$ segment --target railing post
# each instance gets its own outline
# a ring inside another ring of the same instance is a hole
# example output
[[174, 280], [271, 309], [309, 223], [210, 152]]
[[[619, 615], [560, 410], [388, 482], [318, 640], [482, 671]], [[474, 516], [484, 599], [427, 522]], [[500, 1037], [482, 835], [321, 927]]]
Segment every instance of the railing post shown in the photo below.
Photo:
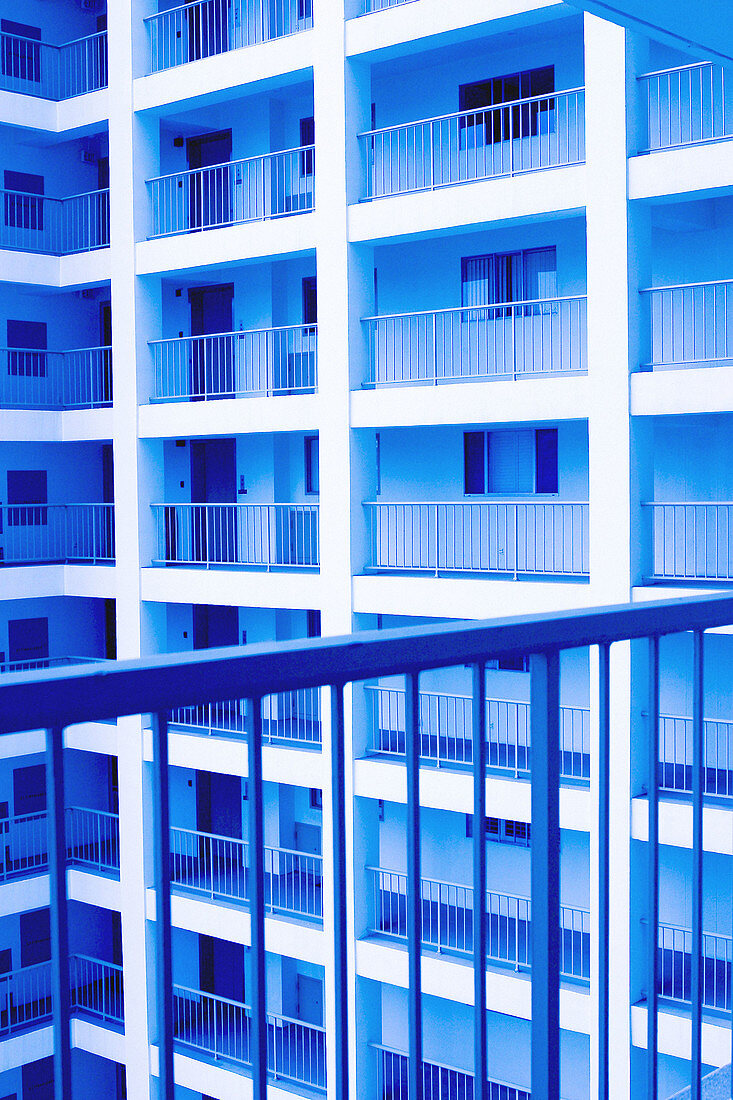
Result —
[[48, 809], [48, 832], [51, 940], [52, 948], [51, 979], [54, 1037], [54, 1096], [66, 1098], [71, 1096], [70, 987], [68, 924], [64, 790], [63, 730], [60, 726], [46, 729], [46, 782]]
[[598, 858], [599, 879], [598, 904], [598, 1100], [608, 1100], [610, 1087], [609, 1040], [609, 936], [610, 890], [609, 868], [610, 850], [609, 830], [610, 826], [610, 787], [609, 783], [610, 753], [610, 652], [608, 643], [599, 645], [599, 723], [598, 746]]
[[170, 837], [168, 751], [168, 722], [166, 712], [153, 715], [152, 725], [153, 743], [153, 780], [154, 868], [156, 899], [156, 968], [156, 1016], [159, 1063], [158, 1076], [159, 1084], [158, 1093], [161, 1100], [174, 1100], [172, 950], [170, 884]]
[[486, 979], [487, 935], [486, 890], [486, 771], [487, 755], [486, 732], [486, 676], [483, 661], [473, 666], [472, 715], [473, 757], [473, 863], [474, 867], [473, 898], [474, 999], [474, 1096], [483, 1097], [488, 1077], [487, 1050]]
[[411, 672], [406, 675], [406, 760], [407, 782], [407, 928], [409, 981], [408, 990], [408, 1025], [409, 1041], [408, 1094], [411, 1100], [423, 1100], [422, 1050], [422, 1002], [421, 979], [422, 921], [420, 835], [419, 769], [420, 757], [419, 704], [419, 673]]
[[261, 698], [256, 696], [249, 700], [248, 747], [248, 792], [249, 816], [250, 884], [251, 959], [252, 990], [251, 1005], [250, 1054], [254, 1100], [266, 1100], [268, 1039], [266, 1015], [266, 981], [264, 907], [264, 854]]
[[335, 1061], [336, 1077], [334, 1093], [336, 1100], [348, 1100], [349, 1094], [348, 992], [348, 969], [347, 880], [346, 857], [346, 823], [343, 685], [336, 684], [331, 686], [331, 771], [332, 793], [332, 856], [334, 908]]
[[703, 946], [702, 922], [703, 918], [703, 804], [705, 765], [704, 740], [704, 633], [696, 630], [693, 635], [693, 685], [692, 728], [692, 915], [691, 972], [691, 1100], [701, 1100], [702, 1094], [701, 1082], [702, 1074], [701, 1042], [702, 1038], [702, 1013], [704, 993]]
[[658, 744], [659, 716], [659, 638], [653, 635], [649, 640], [649, 662], [648, 797], [647, 952], [647, 1100], [658, 1100], [658, 1071], [657, 1062], [658, 1040], [658, 1024], [657, 1011], [659, 968], [658, 951], [659, 899], [659, 825]]

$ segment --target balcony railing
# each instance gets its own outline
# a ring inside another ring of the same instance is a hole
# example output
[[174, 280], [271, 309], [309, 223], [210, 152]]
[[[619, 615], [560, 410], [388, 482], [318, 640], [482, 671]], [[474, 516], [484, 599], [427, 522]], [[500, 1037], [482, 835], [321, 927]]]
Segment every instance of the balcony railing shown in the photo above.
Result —
[[[421, 877], [421, 924], [423, 945], [436, 950], [470, 954], [473, 950], [473, 891], [471, 887]], [[509, 963], [517, 970], [531, 966], [531, 904], [530, 899], [486, 891], [487, 958], [493, 962]], [[372, 933], [402, 939], [407, 935], [407, 878], [405, 874], [379, 868], [369, 868], [373, 875], [374, 907]], [[590, 914], [587, 910], [560, 906], [561, 945], [560, 972], [563, 976], [588, 980], [590, 975]]]
[[[244, 902], [249, 901], [249, 844], [241, 839], [177, 828], [171, 828], [171, 882], [177, 886], [205, 894], [211, 898], [218, 897]], [[271, 912], [280, 912], [319, 919], [323, 918], [322, 895], [323, 861], [321, 856], [278, 847], [264, 846], [266, 909]]]
[[370, 568], [383, 571], [459, 572], [487, 572], [514, 576], [527, 575], [588, 576], [588, 504], [572, 502], [529, 502], [503, 500], [495, 502], [467, 503], [450, 502], [366, 503], [370, 532]]
[[91, 867], [100, 872], [113, 873], [119, 872], [120, 856], [119, 815], [104, 811], [75, 806], [66, 808], [67, 856], [69, 862], [87, 867]]
[[[660, 726], [659, 783], [661, 788], [678, 792], [691, 792], [693, 766], [692, 761], [693, 723], [691, 718], [682, 716], [660, 715]], [[708, 719], [703, 722], [703, 788], [706, 794], [722, 797], [733, 797], [733, 721], [722, 719]]]
[[[0, 976], [0, 1036], [7, 1036], [49, 1022], [52, 1018], [52, 963], [47, 961], [16, 970]], [[70, 1008], [72, 1012], [93, 1016], [120, 1026], [124, 1021], [124, 1003], [122, 967], [83, 955], [69, 955], [69, 976]]]
[[[530, 1091], [511, 1084], [493, 1079], [486, 1080], [484, 1088], [475, 1094], [474, 1087], [474, 1074], [448, 1065], [422, 1059], [422, 1095], [428, 1100], [498, 1100], [532, 1100]], [[379, 1044], [370, 1044], [376, 1055], [376, 1087], [373, 1100], [410, 1100], [409, 1067], [409, 1058], [407, 1054]]]
[[35, 671], [40, 670], [62, 668], [81, 664], [92, 663], [97, 664], [106, 663], [106, 658], [97, 657], [64, 655], [51, 657], [39, 657], [25, 660], [4, 662], [0, 663], [0, 674]]
[[[663, 997], [682, 1002], [691, 1002], [692, 931], [664, 924], [659, 926], [659, 975], [658, 992]], [[731, 970], [733, 959], [733, 939], [727, 935], [715, 933], [702, 933], [702, 1003], [704, 1007], [724, 1011], [731, 1009]]]
[[[295, 742], [298, 748], [322, 745], [320, 689], [302, 689], [265, 697], [262, 708], [263, 738], [266, 742], [289, 743]], [[169, 719], [171, 725], [190, 729], [210, 735], [225, 735], [246, 736], [247, 701], [239, 699], [172, 709]]]
[[399, 383], [446, 383], [586, 372], [586, 297], [575, 296], [422, 313], [387, 315], [365, 319], [369, 331], [370, 365], [368, 385], [375, 386]]
[[646, 120], [646, 130], [641, 151], [646, 152], [700, 143], [733, 136], [733, 82], [726, 80], [725, 69], [710, 63], [699, 63], [645, 74], [638, 78], [641, 97], [641, 109]]
[[697, 366], [714, 366], [733, 362], [733, 281], [723, 281], [650, 288], [642, 292], [649, 312], [651, 339], [651, 362], [642, 369], [670, 369]]
[[479, 110], [463, 112], [371, 131], [359, 135], [365, 172], [364, 197], [369, 199], [409, 192], [434, 189], [450, 185], [580, 163], [585, 159], [584, 132], [584, 88], [527, 98]]
[[0, 507], [0, 562], [6, 566], [52, 563], [109, 563], [115, 561], [114, 504], [106, 503], [89, 504], [19, 504]]
[[17, 877], [28, 877], [46, 871], [48, 864], [47, 818], [45, 812], [26, 815], [20, 815], [0, 820], [0, 882], [6, 882]]
[[[420, 756], [423, 761], [439, 766], [471, 765], [473, 761], [473, 710], [471, 696], [420, 691]], [[530, 734], [530, 703], [496, 699], [486, 699], [487, 767], [513, 771], [515, 775], [531, 772]], [[405, 756], [406, 720], [404, 690], [367, 685], [366, 689], [370, 703], [371, 753]], [[566, 778], [588, 779], [590, 774], [590, 712], [588, 708], [560, 706], [560, 729], [561, 775]]]
[[211, 229], [306, 212], [314, 209], [314, 146], [306, 146], [163, 176], [147, 181], [151, 199], [152, 217], [151, 238]]
[[155, 72], [192, 61], [293, 34], [313, 26], [312, 0], [196, 0], [152, 15], [145, 19], [150, 43], [150, 71]]
[[0, 407], [47, 409], [93, 408], [112, 406], [112, 348], [106, 346], [59, 351], [13, 348], [0, 348]]
[[[212, 1057], [246, 1065], [251, 1065], [251, 1008], [240, 1002], [198, 990], [176, 985], [174, 991], [173, 1035], [176, 1043]], [[320, 1092], [326, 1091], [326, 1034], [324, 1028], [272, 1013], [266, 1013], [267, 1072], [269, 1076], [309, 1087]]]
[[181, 337], [150, 342], [154, 362], [155, 390], [152, 401], [172, 401], [314, 393], [317, 385], [317, 327], [300, 325], [193, 337]]
[[362, 14], [369, 14], [373, 12], [381, 11], [408, 3], [415, 2], [415, 0], [364, 0], [364, 4]]
[[33, 1026], [38, 1026], [52, 1018], [51, 976], [51, 964], [47, 961], [0, 975], [0, 1036], [5, 1037]]
[[107, 87], [108, 75], [107, 32], [103, 31], [58, 46], [2, 31], [0, 35], [0, 87], [6, 90], [52, 100], [62, 100]]
[[653, 563], [652, 580], [733, 580], [733, 502], [691, 502], [656, 502], [643, 505], [651, 520], [653, 547]]
[[124, 991], [122, 966], [82, 955], [77, 954], [70, 956], [71, 1010], [96, 1017], [104, 1021], [120, 1025], [124, 1024]]
[[0, 248], [54, 255], [65, 255], [109, 247], [109, 190], [105, 189], [64, 198], [56, 198], [43, 195], [0, 189], [3, 200], [4, 214], [0, 227]]
[[157, 549], [154, 564], [221, 565], [257, 567], [318, 568], [319, 561], [318, 505], [292, 504], [184, 504], [168, 505], [152, 505], [157, 525]]

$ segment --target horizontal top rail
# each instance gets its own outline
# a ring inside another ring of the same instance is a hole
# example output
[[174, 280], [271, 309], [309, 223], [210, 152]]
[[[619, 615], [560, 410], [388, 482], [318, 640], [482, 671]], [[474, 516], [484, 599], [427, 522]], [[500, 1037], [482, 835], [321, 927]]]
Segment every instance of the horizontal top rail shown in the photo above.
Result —
[[234, 168], [238, 166], [262, 161], [272, 157], [284, 156], [297, 153], [315, 151], [315, 145], [309, 145], [280, 150], [270, 151], [244, 158], [240, 158], [194, 169], [187, 169], [149, 178], [145, 181], [148, 185], [169, 180], [190, 176], [194, 176], [201, 173], [210, 172], [223, 168]]
[[85, 42], [106, 37], [107, 31], [98, 31], [86, 36], [84, 36], [61, 43], [52, 43], [13, 33], [4, 30], [0, 32], [0, 37], [24, 42], [34, 47], [42, 47], [60, 50], [66, 48], [78, 45]]
[[106, 817], [114, 821], [119, 821], [119, 814], [90, 807], [72, 805], [66, 807], [67, 813], [68, 811], [92, 814], [99, 817]]
[[685, 65], [680, 65], [670, 68], [653, 71], [646, 73], [640, 74], [636, 77], [639, 81], [660, 76], [669, 75], [678, 72], [688, 71], [699, 68], [713, 68], [713, 62], [702, 61], [692, 63]]
[[733, 501], [725, 501], [727, 500], [715, 501], [710, 500], [702, 501], [696, 500], [674, 501], [656, 501], [645, 501], [641, 502], [641, 507], [675, 506], [673, 507], [694, 506], [717, 507], [729, 507], [733, 506]]
[[464, 305], [459, 305], [432, 310], [423, 310], [400, 313], [385, 314], [361, 317], [362, 322], [372, 322], [424, 316], [430, 316], [460, 312], [470, 313], [481, 310], [505, 310], [529, 306], [536, 306], [551, 305], [567, 301], [587, 301], [587, 294], [580, 295], [567, 295], [542, 299], [532, 299]]
[[104, 960], [77, 952], [74, 952], [71, 957], [91, 963], [123, 973], [123, 966], [110, 961]]
[[476, 494], [462, 500], [445, 500], [441, 501], [429, 500], [396, 501], [390, 500], [368, 501], [363, 502], [364, 507], [393, 506], [404, 507], [467, 506], [488, 504], [495, 503], [505, 505], [515, 504], [524, 506], [530, 504], [544, 505], [548, 504], [587, 507], [589, 502], [585, 501], [559, 499], [558, 494], [546, 494], [528, 493], [524, 496], [513, 494], [506, 496], [503, 493]]
[[733, 623], [733, 594], [653, 601], [643, 604], [624, 604], [464, 623], [454, 623], [364, 632], [360, 634], [197, 651], [60, 670], [41, 670], [34, 674], [10, 673], [0, 682], [0, 733], [60, 726], [138, 713], [163, 712], [173, 708], [227, 697], [262, 696], [288, 690], [402, 674], [411, 670], [447, 667], [499, 657], [524, 656], [528, 650], [539, 652], [726, 626]]
[[[172, 503], [162, 502], [155, 502], [151, 504], [151, 508], [219, 508], [246, 509], [271, 507], [308, 509], [312, 510], [318, 508], [318, 500], [312, 501], [295, 502], [287, 501], [265, 501], [242, 503], [229, 501], [197, 502], [176, 502]], [[14, 505], [9, 507], [44, 507], [44, 505]]]
[[564, 89], [540, 95], [511, 100], [463, 111], [450, 113], [425, 119], [413, 120], [358, 133], [357, 138], [366, 138], [403, 129], [406, 127], [424, 125], [462, 118], [474, 117], [497, 110], [517, 107], [535, 102], [543, 102], [570, 95], [583, 93], [586, 89], [581, 86], [576, 88]]
[[0, 188], [0, 193], [33, 199], [40, 202], [46, 201], [57, 202], [67, 202], [75, 199], [86, 198], [96, 195], [109, 194], [109, 188], [96, 189], [91, 191], [62, 196], [58, 196], [21, 191], [16, 189]]
[[299, 329], [317, 330], [317, 323], [296, 322], [292, 324], [251, 329], [242, 329], [231, 332], [216, 332], [183, 336], [162, 338], [148, 341], [150, 347], [169, 344], [176, 344], [187, 341], [229, 337], [243, 337], [249, 335], [256, 335], [279, 332], [286, 332]]
[[733, 279], [720, 279], [718, 280], [712, 280], [662, 286], [656, 286], [641, 288], [639, 294], [650, 294], [659, 291], [670, 291], [719, 286], [733, 286]]
[[150, 15], [143, 17], [143, 23], [148, 23], [153, 22], [163, 16], [167, 16], [175, 12], [180, 11], [197, 6], [201, 0], [190, 0], [190, 2], [167, 7], [162, 11], [156, 12]]

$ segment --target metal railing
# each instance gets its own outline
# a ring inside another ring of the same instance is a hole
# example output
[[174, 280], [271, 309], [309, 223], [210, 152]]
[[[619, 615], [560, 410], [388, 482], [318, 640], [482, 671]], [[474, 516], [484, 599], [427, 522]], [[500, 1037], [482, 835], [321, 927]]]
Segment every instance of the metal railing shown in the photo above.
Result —
[[733, 502], [690, 502], [655, 502], [642, 505], [650, 517], [653, 551], [652, 578], [656, 580], [733, 580]]
[[586, 577], [589, 571], [588, 524], [588, 504], [577, 502], [529, 502], [502, 500], [495, 502], [365, 502], [370, 528], [370, 569], [442, 572], [484, 572], [513, 575], [553, 575]]
[[76, 806], [66, 808], [67, 854], [68, 862], [94, 868], [102, 872], [118, 872], [120, 867], [120, 850], [119, 815], [104, 811]]
[[[681, 1002], [691, 1002], [692, 931], [665, 924], [659, 924], [659, 971], [658, 992], [662, 997]], [[713, 933], [702, 933], [702, 1003], [704, 1007], [725, 1011], [731, 1009], [731, 971], [733, 960], [733, 939], [728, 935]]]
[[0, 506], [0, 563], [6, 566], [45, 563], [106, 563], [115, 561], [114, 505], [109, 503], [80, 504], [24, 504]]
[[61, 351], [14, 348], [0, 348], [0, 406], [7, 407], [47, 409], [65, 409], [106, 407], [112, 405], [112, 347], [104, 346]]
[[363, 11], [359, 14], [363, 15], [381, 11], [407, 3], [415, 2], [415, 0], [364, 0]]
[[151, 341], [155, 376], [153, 401], [199, 400], [215, 398], [315, 393], [317, 384], [317, 327], [313, 325], [299, 325]]
[[[659, 737], [660, 741], [659, 764], [659, 784], [662, 789], [688, 792], [692, 791], [692, 757], [693, 723], [691, 718], [682, 716], [660, 715]], [[703, 725], [703, 788], [706, 794], [725, 797], [733, 797], [733, 721], [722, 719], [706, 719]]]
[[[267, 742], [297, 742], [297, 747], [301, 748], [305, 745], [321, 746], [321, 713], [320, 690], [309, 688], [268, 696], [263, 699], [262, 715], [263, 725], [263, 740]], [[246, 736], [247, 700], [239, 699], [172, 709], [169, 719], [171, 725], [204, 732], [209, 735], [220, 734]]]
[[[475, 1074], [448, 1065], [422, 1059], [422, 1095], [428, 1100], [475, 1100], [528, 1100], [532, 1100], [530, 1091], [511, 1084], [490, 1078], [478, 1093], [474, 1092]], [[409, 1055], [380, 1044], [371, 1043], [370, 1047], [374, 1050], [376, 1058], [376, 1084], [374, 1100], [410, 1100], [409, 1067]]]
[[60, 45], [54, 45], [3, 31], [0, 35], [0, 88], [15, 92], [52, 100], [62, 100], [107, 87], [108, 81], [108, 63], [107, 32], [103, 31]]
[[52, 1019], [51, 966], [50, 962], [43, 962], [0, 975], [0, 1036], [8, 1036], [32, 1026], [37, 1026]]
[[0, 662], [0, 674], [25, 672], [61, 668], [82, 664], [91, 663], [98, 664], [107, 662], [106, 658], [97, 657], [65, 655], [54, 657], [39, 657], [25, 660]]
[[[421, 917], [422, 945], [436, 950], [468, 954], [473, 953], [473, 887], [421, 877]], [[531, 901], [527, 898], [486, 891], [487, 957], [490, 961], [510, 963], [517, 970], [531, 966]], [[407, 876], [402, 873], [370, 867], [373, 876], [374, 906], [371, 933], [405, 939], [407, 934]], [[590, 913], [583, 909], [560, 906], [561, 945], [560, 972], [563, 976], [588, 980], [590, 975]]]
[[[473, 763], [473, 709], [471, 696], [432, 692], [420, 692], [420, 756], [423, 761], [439, 766]], [[486, 700], [487, 766], [525, 774], [531, 770], [530, 735], [530, 703], [491, 698]], [[406, 695], [403, 689], [366, 685], [370, 706], [370, 752], [405, 756], [406, 705]], [[565, 778], [588, 779], [590, 774], [590, 708], [560, 706], [560, 773]]]
[[641, 369], [669, 369], [693, 366], [719, 365], [733, 361], [733, 281], [723, 281], [650, 288], [642, 291], [649, 317], [651, 339], [650, 362]]
[[150, 194], [152, 215], [150, 238], [186, 233], [306, 212], [314, 209], [314, 146], [306, 146], [158, 177], [147, 181]]
[[[213, 897], [221, 897], [244, 902], [248, 901], [249, 844], [241, 839], [175, 827], [171, 831], [171, 883]], [[322, 895], [323, 861], [321, 856], [280, 847], [264, 846], [266, 908], [271, 912], [282, 912], [319, 919], [323, 918]]]
[[45, 871], [48, 865], [47, 817], [45, 812], [0, 819], [0, 883], [19, 877], [27, 877]]
[[524, 98], [480, 110], [468, 111], [371, 131], [359, 135], [365, 172], [364, 197], [368, 199], [409, 192], [436, 189], [448, 185], [517, 174], [553, 167], [582, 163], [585, 158], [584, 125], [584, 88], [580, 88], [541, 96]]
[[65, 255], [107, 247], [110, 243], [109, 230], [109, 190], [105, 189], [63, 198], [57, 198], [43, 195], [0, 189], [5, 214], [0, 223], [0, 248], [54, 255]]
[[538, 375], [587, 372], [586, 297], [575, 296], [475, 307], [364, 318], [369, 333], [370, 363], [368, 385], [375, 386], [399, 383], [446, 383], [472, 380], [509, 379]]
[[[175, 984], [174, 991], [173, 1037], [176, 1042], [217, 1059], [222, 1058], [245, 1065], [251, 1065], [251, 1009], [242, 1002]], [[267, 1068], [268, 1076], [307, 1085], [316, 1090], [326, 1092], [326, 1034], [324, 1028], [272, 1013], [266, 1013]]]
[[661, 149], [678, 147], [733, 136], [733, 83], [726, 79], [725, 70], [720, 66], [704, 62], [640, 75], [639, 80], [641, 108], [646, 121], [646, 130], [640, 152], [650, 152]]
[[120, 1025], [124, 1024], [124, 994], [123, 969], [121, 965], [103, 961], [81, 954], [74, 954], [69, 958], [70, 970], [71, 1010], [96, 1017], [106, 1022], [110, 1022]]
[[196, 60], [293, 34], [313, 26], [312, 0], [196, 0], [154, 14], [145, 18], [150, 44], [150, 72], [156, 72]]
[[152, 505], [157, 527], [157, 549], [153, 564], [226, 565], [258, 567], [318, 568], [319, 561], [318, 504], [273, 504], [198, 504]]

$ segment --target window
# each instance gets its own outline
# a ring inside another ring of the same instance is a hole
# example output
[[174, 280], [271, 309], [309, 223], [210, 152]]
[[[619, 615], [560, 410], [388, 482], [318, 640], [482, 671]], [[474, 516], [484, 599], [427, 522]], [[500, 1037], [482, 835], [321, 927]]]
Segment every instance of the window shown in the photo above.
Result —
[[[300, 118], [300, 143], [301, 147], [310, 147], [314, 145], [315, 136], [314, 123], [314, 117]], [[312, 175], [314, 170], [314, 148], [305, 148], [300, 154], [300, 176]]]
[[490, 493], [506, 494], [557, 493], [559, 485], [557, 428], [464, 432], [464, 495], [478, 496]]
[[310, 788], [310, 809], [322, 810], [322, 790], [317, 788]]
[[[554, 129], [554, 100], [550, 94], [554, 91], [554, 65], [541, 68], [504, 75], [459, 86], [459, 112], [475, 112], [460, 119], [461, 146], [470, 146], [480, 142], [488, 144], [550, 132]], [[496, 110], [490, 108], [533, 97], [545, 97]]]
[[501, 671], [508, 671], [529, 672], [529, 657], [524, 655], [513, 657], [504, 657], [490, 660], [486, 662], [486, 668]]
[[[543, 248], [462, 258], [461, 264], [461, 293], [462, 305], [469, 307], [556, 298], [557, 293], [556, 250], [554, 246]], [[493, 315], [500, 316], [499, 312], [492, 311]]]
[[319, 439], [316, 434], [315, 436], [306, 436], [304, 441], [305, 447], [305, 489], [306, 493], [313, 494], [319, 493]]
[[0, 22], [0, 30], [2, 34], [2, 75], [21, 80], [39, 82], [41, 78], [41, 49], [40, 45], [41, 29], [37, 27], [19, 23], [3, 18]]
[[530, 829], [530, 823], [516, 820], [487, 817], [486, 822], [486, 839], [494, 842], [512, 844], [522, 847], [530, 847], [531, 840]]
[[8, 319], [7, 323], [6, 336], [8, 352], [8, 373], [15, 376], [38, 377], [46, 377], [46, 367], [47, 327], [44, 322], [38, 322]]
[[307, 610], [307, 638], [320, 637], [321, 635], [321, 610]]
[[312, 25], [312, 0], [298, 0], [298, 18], [299, 22], [306, 22]]
[[302, 321], [304, 325], [317, 325], [317, 283], [316, 276], [309, 276], [302, 279]]
[[4, 170], [4, 209], [5, 225], [9, 227], [37, 230], [43, 230], [43, 197], [44, 191], [44, 177], [27, 173]]
[[43, 470], [7, 470], [7, 479], [8, 526], [24, 526], [36, 524], [45, 524], [47, 520], [47, 509], [43, 507], [29, 507], [36, 505], [47, 505], [47, 472]]

